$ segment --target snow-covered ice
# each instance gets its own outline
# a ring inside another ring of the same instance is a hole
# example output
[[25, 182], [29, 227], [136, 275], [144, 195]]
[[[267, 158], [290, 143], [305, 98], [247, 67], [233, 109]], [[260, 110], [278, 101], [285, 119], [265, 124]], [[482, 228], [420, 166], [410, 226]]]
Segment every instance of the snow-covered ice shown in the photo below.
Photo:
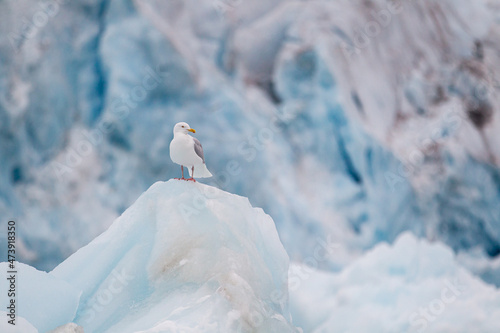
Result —
[[471, 332], [494, 333], [500, 329], [500, 290], [476, 277], [458, 263], [450, 248], [440, 243], [435, 244], [420, 240], [410, 233], [403, 233], [392, 245], [380, 244], [337, 274], [316, 270], [314, 266], [303, 264], [293, 264], [290, 269], [289, 283], [291, 311], [296, 325], [302, 326], [304, 332], [317, 333], [342, 332], [396, 333], [403, 332], [443, 332], [466, 333]]
[[272, 219], [260, 209], [252, 207], [247, 199], [200, 183], [172, 180], [154, 184], [101, 235], [56, 267], [49, 275], [64, 281], [82, 293], [74, 322], [87, 332], [299, 332], [292, 326], [288, 308], [287, 274], [288, 270], [288, 257], [280, 241]]

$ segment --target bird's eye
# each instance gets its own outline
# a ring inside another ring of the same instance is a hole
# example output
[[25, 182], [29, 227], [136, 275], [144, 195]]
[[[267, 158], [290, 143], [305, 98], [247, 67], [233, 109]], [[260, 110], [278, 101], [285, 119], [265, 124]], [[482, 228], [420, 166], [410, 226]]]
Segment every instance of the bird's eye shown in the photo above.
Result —
[[185, 128], [185, 126], [182, 126], [182, 128]]

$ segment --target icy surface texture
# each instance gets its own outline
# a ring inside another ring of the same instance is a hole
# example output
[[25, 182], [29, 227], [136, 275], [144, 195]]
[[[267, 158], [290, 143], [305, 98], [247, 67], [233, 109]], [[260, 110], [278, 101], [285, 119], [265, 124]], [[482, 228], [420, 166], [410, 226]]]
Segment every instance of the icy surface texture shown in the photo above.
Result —
[[[18, 316], [16, 319], [16, 325], [14, 326], [8, 323], [7, 320], [2, 320], [0, 323], [0, 328], [1, 332], [10, 333], [39, 333], [38, 330], [25, 319], [22, 317]], [[7, 312], [6, 312], [2, 310], [0, 312], [0, 316], [2, 316], [2, 318], [7, 318]]]
[[247, 199], [203, 184], [173, 180], [167, 182], [157, 182], [114, 222], [109, 229], [55, 268], [49, 275], [64, 280], [82, 293], [77, 313], [73, 322], [83, 327], [87, 332], [299, 332], [292, 326], [288, 308], [288, 288], [287, 283], [288, 257], [279, 239], [273, 220], [260, 209], [253, 208]]
[[73, 323], [67, 323], [69, 324], [62, 325], [51, 331], [46, 333], [84, 333], [84, 331], [82, 327], [77, 325]]
[[500, 290], [480, 280], [458, 264], [449, 248], [440, 244], [431, 244], [426, 241], [416, 239], [411, 233], [404, 233], [395, 241], [394, 245], [380, 244], [338, 274], [316, 271], [312, 265], [291, 265], [289, 278], [291, 309], [295, 324], [302, 327], [305, 332], [317, 333], [338, 332], [454, 332], [460, 333], [473, 332], [495, 333], [500, 326]]
[[[33, 331], [47, 332], [49, 330], [72, 321], [76, 313], [79, 303], [80, 291], [66, 282], [56, 278], [52, 275], [45, 272], [39, 271], [32, 267], [21, 263], [16, 263], [16, 271], [15, 278], [11, 280], [6, 279], [11, 275], [8, 273], [0, 279], [0, 290], [2, 290], [2, 297], [0, 297], [0, 303], [2, 320], [0, 324], [1, 332], [14, 333], [29, 333]], [[4, 312], [10, 304], [10, 299], [16, 299], [15, 312], [17, 316], [15, 327], [7, 323], [7, 314]], [[7, 290], [9, 290], [11, 281], [15, 282], [16, 287], [11, 290], [15, 290], [13, 297], [7, 297]], [[3, 262], [0, 265], [0, 271], [4, 273], [10, 271], [7, 263]]]

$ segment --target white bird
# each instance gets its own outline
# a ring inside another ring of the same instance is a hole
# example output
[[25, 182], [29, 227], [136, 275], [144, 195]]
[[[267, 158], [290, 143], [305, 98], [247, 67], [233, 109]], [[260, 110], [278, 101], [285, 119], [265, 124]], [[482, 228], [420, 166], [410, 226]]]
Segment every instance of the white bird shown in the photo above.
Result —
[[[179, 122], [173, 128], [174, 137], [170, 144], [170, 156], [172, 161], [177, 164], [181, 165], [182, 178], [174, 178], [179, 179], [195, 181], [195, 178], [205, 178], [212, 177], [212, 175], [205, 165], [203, 150], [200, 141], [190, 135], [189, 132], [193, 133], [197, 132], [184, 122]], [[184, 166], [188, 168], [190, 178], [188, 179], [184, 178]]]

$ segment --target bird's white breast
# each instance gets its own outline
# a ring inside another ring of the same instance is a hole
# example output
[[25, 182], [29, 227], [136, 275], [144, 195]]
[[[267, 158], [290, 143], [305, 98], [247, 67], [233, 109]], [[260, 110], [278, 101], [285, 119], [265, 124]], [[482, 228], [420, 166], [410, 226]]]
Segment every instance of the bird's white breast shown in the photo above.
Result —
[[173, 162], [185, 166], [191, 166], [196, 165], [203, 164], [203, 160], [196, 154], [194, 147], [194, 141], [192, 137], [186, 134], [180, 133], [175, 135], [170, 144], [170, 156]]

